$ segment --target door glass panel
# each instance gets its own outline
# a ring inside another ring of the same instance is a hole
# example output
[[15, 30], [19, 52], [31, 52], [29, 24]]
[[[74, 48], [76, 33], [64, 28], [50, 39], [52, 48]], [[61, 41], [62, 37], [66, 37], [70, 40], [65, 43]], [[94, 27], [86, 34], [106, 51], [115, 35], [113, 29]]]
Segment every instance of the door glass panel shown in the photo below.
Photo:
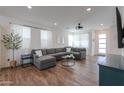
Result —
[[106, 48], [106, 44], [99, 44], [99, 48]]
[[105, 54], [106, 52], [106, 38], [107, 38], [106, 34], [99, 34], [98, 37], [98, 53], [101, 54]]
[[99, 53], [106, 53], [106, 49], [99, 49]]
[[99, 43], [106, 43], [106, 39], [99, 39]]

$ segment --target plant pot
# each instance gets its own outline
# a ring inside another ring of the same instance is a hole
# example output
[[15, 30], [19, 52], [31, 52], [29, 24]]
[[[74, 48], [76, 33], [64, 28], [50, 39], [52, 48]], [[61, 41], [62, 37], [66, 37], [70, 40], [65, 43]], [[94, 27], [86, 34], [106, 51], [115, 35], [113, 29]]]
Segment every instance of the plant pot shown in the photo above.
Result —
[[12, 67], [16, 67], [17, 62], [15, 61], [17, 60], [14, 60], [10, 61], [10, 66]]

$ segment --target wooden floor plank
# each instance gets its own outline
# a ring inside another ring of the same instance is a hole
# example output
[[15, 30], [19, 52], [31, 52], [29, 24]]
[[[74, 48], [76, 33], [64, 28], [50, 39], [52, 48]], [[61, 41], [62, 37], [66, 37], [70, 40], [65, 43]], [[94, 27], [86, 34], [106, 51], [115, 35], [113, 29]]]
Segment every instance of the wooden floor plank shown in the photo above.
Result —
[[[8, 85], [25, 86], [59, 86], [97, 86], [98, 84], [98, 67], [97, 62], [100, 61], [105, 60], [105, 57], [97, 56], [89, 56], [85, 59], [87, 60], [76, 61], [76, 64], [74, 66], [70, 67], [63, 67], [61, 64], [62, 61], [57, 62], [57, 65], [54, 67], [47, 69], [41, 71], [39, 70], [34, 66], [26, 67], [27, 68], [18, 67], [13, 69], [7, 68], [9, 69], [4, 69], [0, 71], [0, 85]], [[11, 81], [11, 83], [10, 84], [4, 83], [6, 81]]]

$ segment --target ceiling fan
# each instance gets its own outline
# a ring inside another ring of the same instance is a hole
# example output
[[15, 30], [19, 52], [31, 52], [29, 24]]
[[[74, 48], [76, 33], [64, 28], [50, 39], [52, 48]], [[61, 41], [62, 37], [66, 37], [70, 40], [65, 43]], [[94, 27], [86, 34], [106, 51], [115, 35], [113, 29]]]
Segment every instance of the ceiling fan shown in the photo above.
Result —
[[83, 29], [83, 25], [82, 27], [80, 23], [78, 23], [78, 24], [75, 28], [78, 30]]

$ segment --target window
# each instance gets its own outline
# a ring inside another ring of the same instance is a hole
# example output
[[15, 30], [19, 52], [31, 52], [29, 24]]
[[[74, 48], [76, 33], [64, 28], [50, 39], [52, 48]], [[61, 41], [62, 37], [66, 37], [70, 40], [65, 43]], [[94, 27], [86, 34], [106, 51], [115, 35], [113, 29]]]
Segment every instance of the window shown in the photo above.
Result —
[[[2, 52], [1, 45], [2, 45], [0, 41], [0, 63], [1, 61]], [[0, 39], [2, 39], [1, 34], [1, 28], [0, 31]], [[0, 70], [1, 68], [1, 63], [0, 65]]]
[[23, 27], [23, 33], [22, 31], [23, 37], [23, 38], [30, 39], [31, 37], [31, 29], [27, 27]]
[[99, 44], [99, 48], [106, 48], [106, 45], [104, 44]]
[[41, 39], [46, 40], [48, 40], [48, 31], [42, 30], [41, 31]]
[[98, 50], [99, 54], [105, 54], [106, 52], [106, 34], [99, 34], [98, 37], [98, 44], [99, 42], [98, 47], [99, 47]]
[[68, 44], [69, 42], [69, 46], [73, 46], [73, 36], [71, 35], [68, 36], [68, 42], [69, 40]]
[[40, 34], [41, 38], [40, 36], [41, 42], [41, 48], [48, 48], [52, 47], [52, 32], [50, 31], [45, 30], [41, 30], [41, 36]]
[[82, 34], [76, 33], [74, 34], [69, 34], [68, 37], [68, 44], [69, 46], [78, 47], [88, 48], [89, 46], [89, 34], [84, 34], [80, 33]]
[[31, 38], [31, 29], [28, 27], [26, 27], [18, 25], [12, 25], [11, 28], [12, 26], [12, 31], [15, 33], [17, 33], [21, 36], [23, 41], [22, 42], [22, 50], [23, 48], [26, 52], [27, 49], [27, 52], [30, 48]]
[[103, 39], [99, 38], [99, 43], [104, 43], [102, 44], [106, 43], [106, 39]]

